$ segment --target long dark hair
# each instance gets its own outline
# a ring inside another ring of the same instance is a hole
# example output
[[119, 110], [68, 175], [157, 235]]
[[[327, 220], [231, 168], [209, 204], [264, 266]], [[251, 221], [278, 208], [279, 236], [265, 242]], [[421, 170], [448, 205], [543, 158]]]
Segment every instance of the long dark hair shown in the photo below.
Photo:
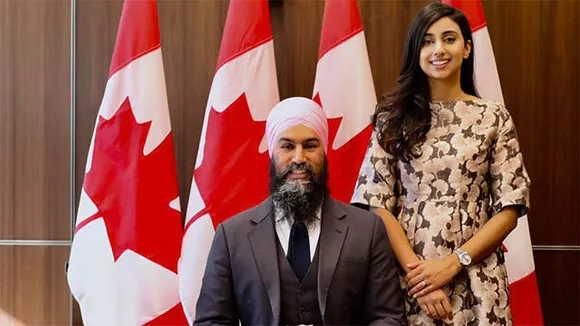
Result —
[[422, 9], [415, 17], [410, 28], [405, 42], [401, 68], [398, 80], [398, 86], [396, 90], [383, 96], [377, 106], [372, 118], [372, 122], [377, 131], [377, 139], [382, 148], [396, 158], [406, 162], [421, 155], [418, 149], [425, 139], [431, 123], [430, 90], [427, 77], [419, 65], [420, 53], [424, 36], [431, 25], [443, 17], [448, 17], [458, 24], [465, 42], [471, 42], [472, 49], [468, 58], [464, 60], [461, 67], [460, 80], [462, 90], [466, 93], [478, 97], [473, 80], [474, 66], [472, 33], [467, 19], [461, 11], [441, 3], [431, 3]]

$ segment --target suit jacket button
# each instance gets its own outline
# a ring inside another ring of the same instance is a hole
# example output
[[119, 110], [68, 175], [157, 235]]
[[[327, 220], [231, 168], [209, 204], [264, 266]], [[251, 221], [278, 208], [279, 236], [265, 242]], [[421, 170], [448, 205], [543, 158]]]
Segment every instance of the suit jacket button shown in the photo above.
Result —
[[308, 310], [304, 308], [301, 308], [300, 312], [302, 315], [306, 315], [308, 312]]
[[300, 296], [304, 296], [305, 295], [305, 291], [304, 290], [300, 290], [299, 294]]

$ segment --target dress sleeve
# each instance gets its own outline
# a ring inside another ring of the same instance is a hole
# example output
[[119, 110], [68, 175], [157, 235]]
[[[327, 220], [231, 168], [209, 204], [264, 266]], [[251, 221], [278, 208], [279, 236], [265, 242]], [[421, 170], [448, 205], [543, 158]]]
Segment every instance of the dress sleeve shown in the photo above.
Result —
[[359, 175], [351, 201], [352, 204], [360, 204], [367, 206], [387, 209], [394, 214], [397, 199], [395, 189], [396, 185], [395, 164], [394, 158], [379, 145], [375, 131], [371, 137], [369, 145], [360, 169]]
[[517, 206], [519, 209], [520, 216], [526, 215], [530, 207], [529, 196], [530, 179], [524, 165], [523, 158], [520, 150], [516, 128], [511, 116], [505, 107], [500, 106], [498, 136], [491, 149], [490, 175], [491, 179], [491, 191], [493, 207], [493, 215], [497, 214], [504, 208], [508, 206]]

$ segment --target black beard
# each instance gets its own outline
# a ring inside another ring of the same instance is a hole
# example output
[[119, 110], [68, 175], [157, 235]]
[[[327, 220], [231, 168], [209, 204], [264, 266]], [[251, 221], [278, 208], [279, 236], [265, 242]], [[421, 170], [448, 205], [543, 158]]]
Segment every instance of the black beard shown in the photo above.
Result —
[[[276, 170], [276, 164], [272, 158], [270, 168], [270, 195], [275, 211], [286, 217], [291, 217], [296, 221], [301, 221], [308, 225], [316, 219], [316, 212], [323, 200], [328, 195], [328, 169], [326, 157], [325, 156], [321, 172], [317, 176], [311, 166], [305, 163], [300, 164], [292, 163], [288, 168], [281, 172]], [[309, 177], [305, 180], [294, 180], [290, 181], [285, 178], [295, 169], [305, 169]]]

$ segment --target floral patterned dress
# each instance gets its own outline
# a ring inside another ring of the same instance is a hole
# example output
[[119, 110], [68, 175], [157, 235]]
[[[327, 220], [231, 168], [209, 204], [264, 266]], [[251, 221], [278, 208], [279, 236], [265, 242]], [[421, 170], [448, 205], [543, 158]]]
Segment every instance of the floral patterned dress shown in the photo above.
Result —
[[[515, 205], [520, 208], [520, 216], [527, 213], [529, 206], [529, 189], [530, 181], [522, 160], [515, 126], [509, 113], [503, 105], [489, 100], [477, 99], [466, 101], [431, 103], [432, 115], [431, 128], [426, 136], [426, 140], [420, 148], [421, 156], [406, 163], [395, 159], [381, 148], [373, 133], [359, 176], [352, 202], [386, 209], [393, 213], [401, 224], [414, 251], [422, 259], [440, 259], [446, 257], [468, 240], [493, 216], [506, 206]], [[508, 282], [502, 248], [497, 248], [494, 253], [465, 269], [449, 284], [442, 288], [450, 299], [454, 316], [453, 325], [512, 325], [509, 304]], [[405, 297], [409, 325], [426, 325], [443, 324], [430, 319], [412, 297]], [[401, 285], [406, 294], [408, 289], [401, 270]]]

